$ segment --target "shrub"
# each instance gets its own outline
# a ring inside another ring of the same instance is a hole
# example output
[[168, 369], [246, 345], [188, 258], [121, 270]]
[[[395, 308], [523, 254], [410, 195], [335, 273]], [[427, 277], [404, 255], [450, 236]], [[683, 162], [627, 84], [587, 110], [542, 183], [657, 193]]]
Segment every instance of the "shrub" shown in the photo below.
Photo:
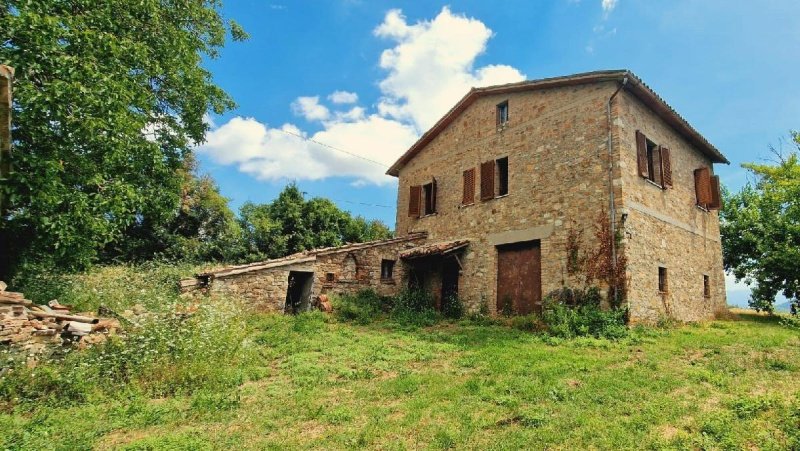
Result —
[[547, 294], [546, 298], [553, 302], [572, 307], [585, 306], [599, 306], [602, 301], [600, 288], [592, 286], [585, 289], [578, 289], [567, 287], [555, 290]]
[[333, 311], [337, 318], [342, 321], [351, 321], [360, 324], [367, 324], [378, 318], [389, 304], [388, 299], [380, 296], [373, 290], [369, 289], [364, 289], [353, 295], [346, 295], [334, 296], [332, 299]]
[[800, 331], [800, 316], [794, 315], [789, 315], [783, 314], [785, 315], [781, 315], [780, 324], [785, 327], [793, 330]]
[[513, 300], [510, 296], [506, 295], [500, 301], [500, 313], [504, 316], [509, 317], [513, 315]]
[[424, 326], [433, 324], [438, 320], [439, 316], [434, 307], [435, 301], [432, 293], [423, 289], [407, 289], [398, 294], [394, 299], [394, 304], [392, 310], [392, 318], [396, 321], [401, 323]]
[[455, 319], [459, 319], [463, 316], [464, 312], [464, 307], [462, 302], [460, 298], [456, 295], [451, 295], [443, 298], [442, 301], [441, 311], [443, 316], [447, 318]]
[[513, 328], [525, 331], [532, 332], [543, 330], [545, 327], [541, 319], [538, 315], [534, 314], [530, 314], [528, 315], [520, 316], [516, 316], [511, 319], [511, 325]]
[[604, 310], [590, 297], [577, 298], [583, 303], [573, 307], [562, 303], [558, 298], [547, 297], [545, 301], [545, 306], [541, 317], [547, 328], [548, 333], [558, 338], [572, 338], [580, 336], [592, 336], [598, 338], [620, 339], [629, 334], [626, 325], [626, 311], [622, 309], [616, 309]]

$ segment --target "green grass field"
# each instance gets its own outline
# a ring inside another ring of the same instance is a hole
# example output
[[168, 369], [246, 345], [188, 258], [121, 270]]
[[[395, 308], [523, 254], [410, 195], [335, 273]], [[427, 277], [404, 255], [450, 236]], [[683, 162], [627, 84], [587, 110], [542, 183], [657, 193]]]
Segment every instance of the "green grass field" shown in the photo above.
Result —
[[[363, 326], [339, 323], [319, 313], [291, 317], [259, 315], [224, 321], [237, 331], [224, 337], [235, 346], [175, 354], [167, 359], [139, 360], [146, 370], [111, 374], [77, 371], [87, 357], [80, 356], [22, 373], [0, 382], [0, 393], [13, 399], [0, 400], [0, 448], [21, 449], [304, 449], [378, 448], [383, 449], [541, 449], [633, 449], [788, 449], [800, 447], [800, 331], [783, 326], [774, 318], [741, 313], [736, 319], [664, 329], [635, 329], [628, 338], [616, 341], [592, 339], [556, 340], [498, 325], [482, 325], [467, 321], [442, 323], [428, 328], [409, 328], [383, 321]], [[19, 388], [23, 381], [35, 385], [36, 391]], [[56, 395], [43, 395], [37, 390], [53, 390]]]

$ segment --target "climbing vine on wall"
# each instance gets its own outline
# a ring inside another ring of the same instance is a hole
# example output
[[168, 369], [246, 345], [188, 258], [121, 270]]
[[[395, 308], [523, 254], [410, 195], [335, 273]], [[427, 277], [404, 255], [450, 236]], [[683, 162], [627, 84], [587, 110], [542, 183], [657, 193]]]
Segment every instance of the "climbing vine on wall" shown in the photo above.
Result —
[[[567, 262], [567, 271], [572, 276], [583, 275], [585, 289], [594, 285], [599, 285], [607, 288], [607, 298], [611, 306], [615, 308], [622, 306], [626, 296], [627, 281], [626, 277], [627, 259], [621, 239], [622, 235], [619, 230], [613, 235], [606, 211], [600, 211], [594, 222], [594, 246], [582, 252], [584, 231], [579, 229], [574, 225], [568, 230], [565, 247]], [[616, 259], [613, 253], [616, 247]]]

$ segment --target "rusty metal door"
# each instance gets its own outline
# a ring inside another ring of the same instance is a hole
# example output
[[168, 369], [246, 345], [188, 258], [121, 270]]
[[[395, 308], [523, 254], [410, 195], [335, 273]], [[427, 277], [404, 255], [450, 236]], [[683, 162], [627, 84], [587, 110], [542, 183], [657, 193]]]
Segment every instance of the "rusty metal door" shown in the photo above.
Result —
[[506, 312], [523, 315], [531, 313], [540, 313], [542, 308], [541, 301], [541, 253], [539, 240], [530, 242], [518, 243], [498, 247], [497, 286], [497, 311], [502, 313]]

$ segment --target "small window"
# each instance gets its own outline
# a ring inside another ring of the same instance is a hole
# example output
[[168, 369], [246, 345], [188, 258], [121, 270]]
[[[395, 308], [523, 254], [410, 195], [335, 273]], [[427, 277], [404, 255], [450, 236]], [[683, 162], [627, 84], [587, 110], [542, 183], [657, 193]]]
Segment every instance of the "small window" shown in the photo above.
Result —
[[393, 278], [393, 269], [395, 262], [394, 260], [383, 259], [381, 263], [381, 279], [387, 280]]
[[423, 185], [424, 207], [424, 215], [430, 215], [436, 213], [436, 183], [434, 180], [433, 182]]
[[709, 298], [711, 295], [710, 279], [708, 275], [704, 275], [703, 278], [703, 289], [704, 297]]
[[508, 101], [504, 101], [497, 105], [496, 110], [496, 115], [497, 127], [501, 128], [508, 124], [509, 118], [509, 114]]
[[499, 196], [508, 195], [508, 157], [504, 157], [497, 160], [495, 165], [497, 173], [497, 178], [498, 182], [497, 184], [498, 190], [497, 195]]
[[335, 274], [331, 272], [327, 272], [325, 278], [326, 282], [332, 283], [335, 282]]
[[667, 268], [663, 267], [658, 267], [658, 286], [659, 292], [664, 293], [668, 292], [668, 285]]

